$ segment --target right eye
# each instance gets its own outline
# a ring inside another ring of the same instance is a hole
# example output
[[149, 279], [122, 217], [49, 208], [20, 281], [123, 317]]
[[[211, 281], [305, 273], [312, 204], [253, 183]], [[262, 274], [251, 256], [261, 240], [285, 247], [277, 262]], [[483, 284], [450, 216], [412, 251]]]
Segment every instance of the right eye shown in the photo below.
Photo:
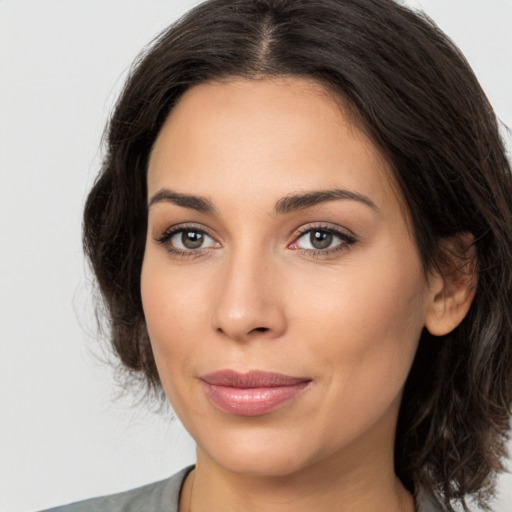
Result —
[[214, 239], [203, 230], [195, 228], [175, 228], [164, 233], [157, 241], [159, 243], [166, 246], [169, 252], [181, 255], [188, 253], [200, 252], [201, 250], [213, 248], [219, 245]]
[[210, 245], [215, 241], [205, 233], [197, 230], [182, 230], [175, 233], [170, 239], [170, 243], [176, 248], [182, 250], [193, 250], [203, 248]]

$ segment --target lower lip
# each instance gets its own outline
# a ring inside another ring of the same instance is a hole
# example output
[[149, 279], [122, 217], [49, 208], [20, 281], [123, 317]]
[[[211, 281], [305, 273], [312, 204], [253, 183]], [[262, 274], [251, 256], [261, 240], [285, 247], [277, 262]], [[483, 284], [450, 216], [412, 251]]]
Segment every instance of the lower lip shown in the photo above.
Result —
[[215, 405], [224, 412], [241, 416], [257, 416], [269, 413], [297, 396], [308, 386], [309, 382], [302, 382], [297, 384], [291, 385], [255, 388], [239, 388], [216, 385], [209, 384], [203, 381], [203, 388], [206, 394], [213, 403]]

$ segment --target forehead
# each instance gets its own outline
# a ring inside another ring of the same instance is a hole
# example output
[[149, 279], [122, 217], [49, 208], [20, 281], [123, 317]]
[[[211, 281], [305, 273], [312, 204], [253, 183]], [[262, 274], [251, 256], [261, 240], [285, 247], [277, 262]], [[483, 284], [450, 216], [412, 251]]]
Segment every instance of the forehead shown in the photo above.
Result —
[[208, 197], [215, 195], [221, 200], [245, 194], [248, 200], [256, 196], [269, 197], [310, 190], [342, 187], [371, 196], [377, 204], [397, 199], [389, 165], [375, 146], [358, 126], [341, 100], [316, 82], [299, 78], [238, 79], [197, 85], [186, 91], [168, 117], [153, 147], [148, 168], [148, 195], [165, 186], [186, 194], [192, 192]]

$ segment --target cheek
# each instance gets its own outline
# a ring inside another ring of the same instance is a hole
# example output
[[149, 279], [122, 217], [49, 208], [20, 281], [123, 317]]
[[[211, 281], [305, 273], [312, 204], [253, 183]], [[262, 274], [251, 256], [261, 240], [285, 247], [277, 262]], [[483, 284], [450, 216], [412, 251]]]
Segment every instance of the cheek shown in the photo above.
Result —
[[184, 267], [173, 269], [169, 263], [167, 253], [163, 250], [151, 248], [146, 251], [141, 274], [141, 294], [144, 312], [150, 334], [153, 333], [155, 340], [164, 341], [172, 340], [171, 333], [188, 336], [191, 331], [202, 328], [206, 318], [208, 299], [204, 273], [200, 276], [195, 268], [188, 268]]
[[182, 399], [193, 393], [192, 380], [184, 377], [189, 373], [189, 369], [193, 363], [195, 351], [194, 341], [198, 339], [199, 332], [195, 332], [197, 328], [197, 319], [201, 318], [197, 302], [191, 298], [187, 288], [183, 289], [178, 283], [163, 272], [157, 270], [160, 268], [149, 259], [144, 263], [141, 278], [141, 293], [145, 317], [153, 354], [162, 387], [173, 410], [187, 428], [187, 420], [195, 404], [188, 404]]
[[205, 337], [200, 334], [204, 331], [207, 314], [207, 295], [194, 285], [196, 280], [182, 272], [170, 272], [165, 260], [166, 255], [148, 253], [145, 258], [142, 269], [141, 278], [141, 296], [149, 335], [155, 360], [162, 384], [167, 394], [172, 393], [173, 388], [180, 385], [179, 382], [172, 382], [190, 366], [190, 362], [197, 347], [198, 341]]
[[388, 389], [392, 395], [400, 390], [406, 378], [416, 351], [418, 341], [424, 324], [425, 284], [421, 267], [413, 257], [408, 263], [400, 258], [391, 258], [381, 267], [378, 263], [332, 273], [331, 279], [321, 281], [323, 285], [306, 283], [301, 293], [295, 293], [297, 318], [307, 318], [301, 324], [301, 336], [305, 339], [312, 340], [306, 356], [320, 368], [330, 368], [333, 387], [343, 393], [349, 386], [352, 396], [362, 397], [371, 390], [376, 395]]
[[301, 337], [306, 340], [314, 340], [302, 354], [302, 358], [310, 361], [325, 392], [326, 407], [319, 413], [323, 418], [318, 424], [325, 425], [334, 442], [347, 442], [387, 417], [392, 429], [402, 390], [413, 360], [422, 328], [422, 309], [421, 280], [404, 279], [400, 272], [388, 273], [384, 279], [374, 272], [365, 274], [373, 280], [360, 279], [355, 272], [352, 278], [343, 280], [346, 285], [350, 280], [350, 286], [342, 288], [340, 283], [323, 290], [321, 296], [327, 295], [331, 299], [314, 301], [311, 293], [302, 295], [303, 315], [308, 321], [302, 323]]

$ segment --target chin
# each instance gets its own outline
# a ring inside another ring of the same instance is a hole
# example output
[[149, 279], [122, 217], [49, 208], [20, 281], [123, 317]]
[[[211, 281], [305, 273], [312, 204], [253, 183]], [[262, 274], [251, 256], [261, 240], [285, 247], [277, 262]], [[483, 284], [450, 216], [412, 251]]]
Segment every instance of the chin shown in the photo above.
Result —
[[198, 444], [198, 451], [209, 454], [206, 456], [226, 471], [237, 474], [258, 477], [284, 477], [302, 470], [311, 463], [308, 453], [304, 448], [304, 443], [294, 442], [290, 439], [284, 439], [280, 436], [273, 436], [263, 430], [257, 435], [236, 435], [226, 439], [217, 438], [208, 444], [208, 440], [202, 449]]
[[270, 456], [259, 451], [258, 457], [249, 456], [246, 458], [244, 454], [236, 453], [231, 457], [222, 456], [220, 460], [216, 460], [217, 464], [226, 471], [240, 475], [256, 477], [286, 477], [290, 475], [301, 471], [307, 465], [304, 460], [299, 460], [295, 457], [282, 454]]

